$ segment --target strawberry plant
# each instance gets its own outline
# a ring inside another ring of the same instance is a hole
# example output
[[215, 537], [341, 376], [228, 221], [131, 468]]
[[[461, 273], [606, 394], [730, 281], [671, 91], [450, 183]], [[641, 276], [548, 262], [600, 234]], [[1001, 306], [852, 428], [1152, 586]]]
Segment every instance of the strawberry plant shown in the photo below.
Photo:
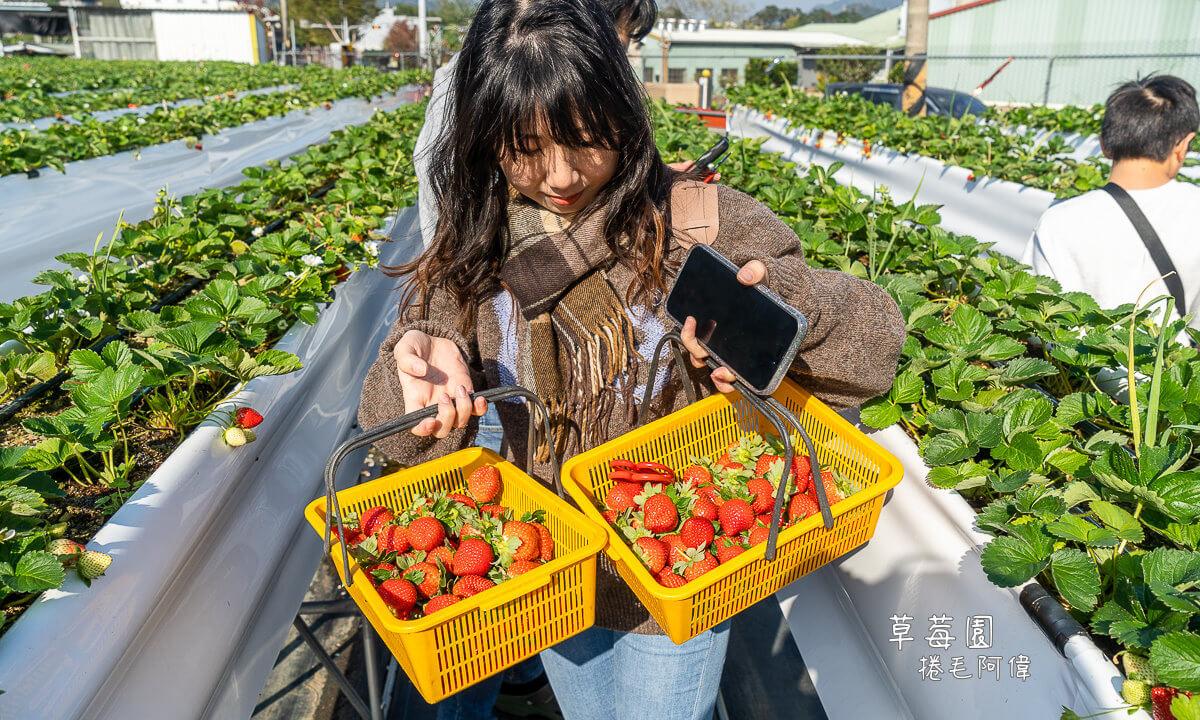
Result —
[[[162, 198], [153, 218], [137, 224], [122, 223], [112, 240], [92, 253], [72, 253], [59, 257], [69, 268], [39, 275], [46, 292], [0, 305], [0, 338], [16, 340], [25, 352], [5, 357], [5, 395], [13, 397], [52, 373], [59, 383], [28, 406], [5, 405], [0, 430], [5, 437], [0, 474], [0, 498], [12, 497], [11, 505], [0, 504], [0, 579], [8, 605], [6, 625], [36, 592], [60, 585], [64, 576], [43, 548], [69, 530], [60, 502], [65, 491], [92, 486], [100, 491], [94, 509], [110, 516], [155, 468], [139, 465], [139, 451], [149, 438], [180, 437], [222, 405], [222, 399], [256, 376], [290, 372], [300, 367], [296, 357], [270, 347], [295, 322], [315, 323], [320, 306], [330, 300], [338, 268], [374, 264], [379, 241], [372, 234], [393, 211], [416, 200], [410, 159], [424, 107], [417, 105], [375, 115], [367, 124], [334, 133], [329, 142], [296, 156], [292, 164], [248, 169], [243, 184], [179, 199]], [[242, 443], [252, 441], [256, 417], [229, 409]]]
[[887, 106], [877, 105], [857, 95], [839, 94], [825, 99], [789, 92], [790, 88], [741, 84], [726, 89], [730, 101], [786, 118], [804, 128], [803, 142], [843, 144], [848, 136], [864, 141], [864, 155], [881, 146], [903, 153], [915, 153], [969, 169], [973, 177], [994, 177], [1049, 191], [1061, 198], [1074, 196], [1102, 186], [1107, 175], [1108, 161], [1100, 156], [1077, 160], [1069, 156], [1074, 149], [1056, 134], [1040, 140], [993, 123], [981, 123], [973, 116], [954, 118], [932, 116], [910, 117]]
[[352, 97], [369, 97], [397, 89], [407, 83], [411, 76], [399, 74], [382, 74], [370, 69], [354, 68], [307, 82], [290, 90], [260, 95], [252, 95], [233, 100], [223, 94], [211, 97], [203, 104], [170, 108], [163, 107], [143, 116], [123, 115], [106, 121], [98, 121], [88, 116], [77, 122], [58, 123], [40, 131], [17, 128], [0, 130], [0, 176], [50, 166], [62, 171], [66, 162], [111, 154], [188, 137], [193, 144], [203, 135], [217, 133], [221, 129], [320, 105], [330, 100]]
[[[777, 155], [756, 152], [761, 141], [736, 140], [722, 169], [723, 182], [756, 195], [801, 237], [808, 263], [871, 278], [887, 289], [901, 307], [909, 331], [893, 390], [861, 407], [861, 421], [876, 428], [899, 424], [917, 442], [932, 485], [960, 492], [978, 511], [977, 527], [994, 538], [982, 552], [982, 567], [996, 585], [1015, 586], [1034, 578], [1053, 591], [1108, 651], [1146, 660], [1166, 685], [1194, 692], [1200, 685], [1200, 472], [1192, 451], [1200, 429], [1200, 357], [1190, 344], [1200, 337], [1164, 305], [1102, 309], [1085, 293], [1066, 293], [1051, 279], [1030, 275], [1025, 267], [973, 240], [941, 230], [937, 207], [895, 203], [885, 191], [870, 196], [832, 181], [833, 168], [812, 167], [801, 176]], [[695, 156], [712, 143], [712, 136], [692, 118], [658, 112], [660, 149], [668, 162]]]

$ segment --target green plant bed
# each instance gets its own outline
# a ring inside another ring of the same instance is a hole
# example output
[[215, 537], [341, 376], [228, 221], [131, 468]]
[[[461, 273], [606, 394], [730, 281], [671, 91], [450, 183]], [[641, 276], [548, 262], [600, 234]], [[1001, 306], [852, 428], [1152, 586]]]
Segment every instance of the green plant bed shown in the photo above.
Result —
[[328, 109], [333, 101], [353, 97], [369, 97], [398, 89], [407, 84], [416, 75], [407, 73], [383, 74], [371, 69], [357, 68], [330, 74], [287, 91], [248, 96], [233, 100], [223, 95], [214, 97], [200, 105], [158, 109], [145, 115], [128, 114], [101, 122], [86, 116], [82, 122], [63, 122], [39, 131], [11, 128], [0, 132], [0, 176], [20, 172], [28, 172], [48, 165], [64, 172], [65, 163], [187, 138], [191, 144], [202, 143], [203, 136], [215, 134], [222, 129], [323, 105]]
[[910, 117], [887, 106], [876, 105], [857, 95], [841, 94], [827, 98], [810, 97], [794, 92], [788, 87], [742, 85], [726, 89], [730, 101], [787, 119], [810, 130], [833, 135], [818, 140], [831, 143], [850, 137], [866, 142], [865, 153], [882, 146], [903, 153], [915, 153], [969, 169], [978, 177], [993, 177], [1048, 191], [1061, 198], [1071, 197], [1102, 186], [1108, 174], [1108, 162], [1099, 156], [1077, 161], [1069, 156], [1074, 148], [1059, 136], [1052, 136], [1040, 142], [1029, 136], [1008, 132], [1001, 126], [981, 123], [973, 116], [950, 118], [929, 116]]
[[[1085, 293], [1064, 293], [1054, 280], [1030, 275], [1024, 266], [972, 239], [942, 231], [937, 207], [894, 202], [884, 191], [872, 197], [832, 181], [837, 168], [813, 167], [798, 177], [794, 164], [757, 150], [762, 141], [734, 140], [730, 159], [722, 165], [722, 182], [756, 196], [799, 234], [810, 265], [837, 269], [874, 280], [890, 292], [905, 315], [909, 333], [895, 384], [887, 396], [865, 403], [860, 414], [866, 424], [881, 428], [899, 423], [918, 444], [933, 485], [958, 491], [979, 512], [977, 526], [994, 537], [982, 554], [983, 569], [995, 584], [1010, 588], [1036, 577], [1107, 647], [1150, 658], [1163, 683], [1196, 693], [1200, 688], [1200, 476], [1192, 449], [1200, 431], [1200, 355], [1180, 338], [1200, 339], [1200, 334], [1176, 320], [1159, 326], [1167, 306], [1155, 301], [1136, 313], [1134, 308], [1102, 309]], [[714, 137], [693, 118], [663, 111], [658, 116], [660, 146], [667, 161], [696, 157]], [[1117, 403], [1101, 387], [1110, 368], [1133, 368], [1137, 374], [1133, 404]]]
[[[0, 527], [0, 574], [7, 624], [41, 591], [59, 586], [65, 577], [60, 563], [44, 550], [49, 539], [66, 535], [85, 542], [172, 450], [225, 397], [255, 377], [298, 370], [298, 359], [271, 347], [294, 322], [313, 323], [337, 282], [355, 267], [374, 264], [380, 237], [374, 233], [395, 211], [416, 201], [411, 157], [425, 107], [422, 103], [375, 115], [368, 124], [336, 132], [326, 144], [310, 148], [287, 167], [248, 168], [246, 181], [235, 187], [162, 202], [154, 217], [136, 225], [124, 225], [112, 242], [91, 254], [73, 253], [58, 258], [75, 269], [44, 272], [38, 280], [48, 291], [0, 306], [0, 340], [17, 340], [26, 352], [0, 357], [0, 371], [11, 378], [14, 366], [33, 356], [68, 374], [64, 383], [0, 427]], [[155, 300], [193, 278], [196, 286], [172, 304], [155, 310]], [[37, 378], [15, 377], [17, 390], [27, 388]], [[120, 335], [95, 350], [87, 346], [116, 334]], [[328, 188], [319, 198], [312, 193], [322, 185]]]

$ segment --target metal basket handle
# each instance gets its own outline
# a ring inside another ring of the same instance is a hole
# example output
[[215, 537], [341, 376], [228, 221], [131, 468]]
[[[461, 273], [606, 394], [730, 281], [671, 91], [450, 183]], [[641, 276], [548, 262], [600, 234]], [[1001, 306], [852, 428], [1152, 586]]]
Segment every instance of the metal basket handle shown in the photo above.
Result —
[[[331, 518], [335, 519], [338, 526], [344, 573], [343, 585], [348, 587], [350, 579], [349, 557], [345, 542], [346, 534], [335, 485], [336, 471], [341, 462], [353, 451], [368, 446], [382, 438], [411, 429], [424, 419], [436, 416], [438, 405], [431, 405], [396, 418], [348, 439], [335, 449], [327, 462], [324, 474], [326, 490], [326, 519], [324, 537], [325, 553], [331, 548]], [[481, 397], [492, 403], [520, 396], [541, 413], [542, 430], [549, 443], [553, 440], [548, 411], [535, 393], [518, 386], [506, 386], [472, 393], [471, 400]], [[528, 436], [527, 459], [527, 471], [531, 472], [537, 444], [537, 429], [531, 413]], [[562, 486], [557, 456], [551, 451], [550, 460], [556, 493], [561, 497], [565, 497]]]
[[[776, 554], [778, 533], [781, 521], [786, 487], [792, 468], [793, 451], [788, 424], [796, 429], [804, 441], [809, 455], [812, 480], [818, 496], [818, 503], [825, 528], [830, 530], [833, 526], [833, 519], [821, 474], [821, 467], [811, 438], [794, 414], [771, 396], [762, 397], [738, 379], [731, 383], [736, 392], [769, 420], [784, 439], [785, 452], [783, 472], [775, 501], [765, 554], [766, 560], [773, 560]], [[646, 390], [638, 414], [638, 426], [645, 424], [662, 347], [670, 341], [674, 360], [684, 380], [685, 392], [690, 403], [696, 402], [697, 397], [685, 369], [683, 356], [679, 348], [684, 347], [682, 339], [677, 331], [671, 331], [664, 334], [656, 346], [652, 357]], [[721, 367], [710, 358], [706, 358], [705, 363], [711, 370]]]

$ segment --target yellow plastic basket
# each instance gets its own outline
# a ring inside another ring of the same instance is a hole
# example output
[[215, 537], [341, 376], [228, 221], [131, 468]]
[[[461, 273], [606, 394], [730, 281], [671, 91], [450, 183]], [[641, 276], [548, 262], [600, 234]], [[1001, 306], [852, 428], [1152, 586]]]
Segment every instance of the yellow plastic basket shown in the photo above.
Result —
[[[521, 470], [486, 448], [470, 448], [336, 493], [342, 513], [359, 513], [374, 505], [384, 505], [399, 514], [418, 494], [465, 492], [467, 478], [478, 466], [493, 465], [499, 468], [503, 487], [498, 503], [513, 509], [516, 514], [542, 509], [555, 546], [555, 558], [543, 566], [455, 604], [431, 616], [411, 621], [398, 620], [384, 603], [359, 565], [351, 558], [349, 583], [345, 577], [341, 549], [335, 540], [329, 554], [350, 594], [427, 702], [434, 703], [515, 664], [587, 628], [594, 624], [596, 559], [606, 540], [603, 530]], [[304, 516], [323, 537], [326, 531], [327, 499], [322, 497], [308, 504]]]
[[827, 530], [819, 513], [779, 533], [775, 560], [765, 560], [765, 543], [756, 546], [676, 590], [660, 585], [613, 527], [605, 522], [596, 506], [614, 483], [608, 479], [609, 461], [618, 458], [665, 463], [679, 474], [690, 464], [689, 456], [717, 456], [746, 432], [777, 433], [772, 423], [739, 394], [713, 395], [567, 461], [563, 468], [563, 485], [590, 520], [604, 524], [610, 538], [604, 553], [673, 642], [681, 643], [720, 623], [798, 579], [868, 541], [873, 534], [886, 491], [898, 484], [904, 470], [897, 459], [791, 380], [784, 380], [772, 397], [794, 413], [813, 440], [820, 464], [837, 469], [858, 491], [831, 507], [835, 525]]

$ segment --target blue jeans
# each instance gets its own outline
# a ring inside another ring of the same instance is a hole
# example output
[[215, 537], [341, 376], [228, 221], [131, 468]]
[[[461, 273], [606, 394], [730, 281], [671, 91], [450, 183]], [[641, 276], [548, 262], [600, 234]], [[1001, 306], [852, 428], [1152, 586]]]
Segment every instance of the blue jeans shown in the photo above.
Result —
[[[494, 718], [493, 707], [496, 703], [503, 682], [528, 683], [539, 677], [543, 669], [536, 655], [504, 671], [485, 679], [433, 705], [427, 704], [410, 684], [396, 696], [396, 706], [388, 713], [392, 717], [405, 718], [409, 720], [489, 720]], [[402, 676], [397, 679], [408, 684], [407, 678]]]
[[544, 651], [540, 655], [565, 720], [617, 720], [654, 718], [658, 720], [712, 720], [729, 637], [728, 621], [677, 646], [667, 636], [634, 634], [593, 627]]

